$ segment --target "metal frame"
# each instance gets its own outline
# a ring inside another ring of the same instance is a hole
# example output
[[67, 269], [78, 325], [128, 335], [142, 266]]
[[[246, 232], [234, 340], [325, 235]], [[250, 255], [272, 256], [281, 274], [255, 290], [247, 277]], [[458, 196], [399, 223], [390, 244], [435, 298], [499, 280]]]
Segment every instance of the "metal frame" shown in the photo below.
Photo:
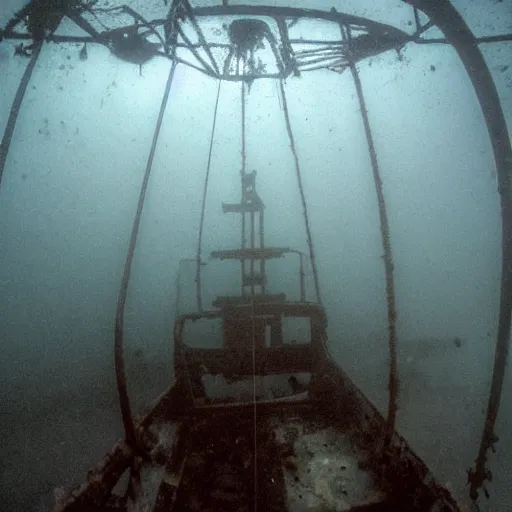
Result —
[[[327, 323], [324, 309], [316, 303], [294, 302], [279, 303], [263, 302], [226, 307], [222, 309], [181, 315], [175, 323], [174, 338], [174, 361], [176, 374], [181, 374], [182, 371], [193, 376], [204, 373], [219, 374], [233, 374], [248, 375], [254, 372], [258, 375], [273, 373], [289, 373], [312, 370], [315, 354], [324, 349], [326, 335], [325, 331]], [[278, 344], [270, 347], [260, 346], [256, 348], [235, 346], [226, 343], [222, 348], [199, 348], [187, 346], [183, 338], [183, 330], [186, 323], [206, 319], [221, 319], [223, 331], [232, 318], [236, 318], [238, 322], [242, 323], [251, 318], [260, 316], [265, 317], [271, 316], [280, 319], [284, 317], [300, 317], [309, 318], [311, 323], [311, 342], [307, 344], [289, 345]]]
[[[499, 317], [493, 378], [486, 422], [476, 468], [469, 473], [472, 497], [477, 498], [477, 491], [491, 475], [485, 466], [486, 451], [495, 443], [494, 427], [499, 406], [509, 345], [512, 302], [512, 150], [507, 127], [496, 88], [488, 67], [477, 44], [512, 40], [512, 34], [477, 39], [448, 0], [403, 0], [417, 10], [423, 11], [431, 20], [421, 27], [416, 10], [416, 32], [412, 36], [393, 27], [365, 19], [336, 12], [290, 8], [222, 5], [215, 7], [193, 9], [187, 0], [174, 0], [166, 19], [147, 22], [126, 6], [116, 9], [132, 15], [135, 23], [123, 29], [99, 30], [84, 15], [94, 10], [91, 2], [73, 0], [68, 3], [56, 3], [58, 12], [43, 13], [42, 22], [38, 24], [42, 4], [33, 1], [19, 11], [0, 33], [0, 39], [32, 40], [32, 44], [26, 47], [22, 43], [17, 47], [16, 54], [38, 56], [43, 41], [97, 43], [109, 46], [114, 54], [119, 36], [130, 33], [139, 44], [138, 60], [131, 60], [141, 64], [156, 54], [190, 66], [210, 76], [224, 80], [252, 80], [256, 78], [283, 78], [309, 70], [326, 69], [341, 72], [353, 63], [379, 52], [395, 48], [398, 52], [408, 41], [420, 44], [451, 44], [458, 53], [476, 92], [488, 131], [494, 155], [502, 215], [502, 268]], [[228, 65], [220, 66], [214, 56], [215, 49], [226, 48], [226, 44], [207, 42], [199, 22], [206, 16], [257, 16], [271, 18], [277, 27], [273, 49], [278, 67], [278, 73], [230, 73]], [[362, 30], [363, 34], [352, 38], [349, 56], [344, 41], [296, 40], [290, 37], [289, 28], [301, 18], [320, 19], [334, 22], [354, 33]], [[91, 35], [87, 37], [56, 36], [54, 32], [62, 16], [66, 16]], [[25, 83], [11, 113], [6, 131], [12, 133], [19, 107], [26, 87]], [[422, 39], [420, 35], [432, 26], [440, 27], [446, 39]], [[4, 135], [0, 149], [0, 178], [2, 174], [11, 137]], [[150, 34], [161, 37], [158, 30], [162, 26], [164, 33], [162, 51], [146, 39]], [[187, 19], [198, 37], [198, 43], [193, 43], [182, 28]], [[186, 48], [198, 62], [189, 62], [176, 56], [179, 48]], [[15, 30], [28, 15], [31, 33], [20, 33]], [[303, 44], [312, 45], [310, 50], [300, 49]]]
[[[351, 59], [357, 61], [374, 54], [394, 48], [398, 49], [411, 39], [410, 35], [392, 26], [341, 13], [306, 9], [263, 6], [219, 6], [193, 9], [187, 0], [174, 0], [165, 19], [147, 21], [127, 6], [105, 9], [84, 8], [85, 2], [79, 2], [59, 13], [69, 18], [91, 36], [58, 36], [52, 32], [46, 35], [46, 40], [57, 43], [68, 42], [98, 43], [108, 46], [118, 57], [137, 62], [137, 57], [129, 58], [125, 51], [124, 56], [117, 51], [117, 43], [123, 35], [133, 37], [139, 34], [141, 46], [136, 53], [141, 63], [152, 55], [164, 56], [178, 61], [196, 69], [209, 76], [224, 80], [234, 81], [258, 78], [284, 78], [306, 71], [325, 69], [341, 72], [349, 65], [344, 40], [298, 39], [290, 38], [290, 28], [300, 19], [318, 19], [332, 22], [362, 34], [353, 38]], [[237, 48], [228, 38], [225, 42], [208, 42], [200, 23], [207, 17], [231, 17], [236, 21], [240, 21], [240, 16], [265, 18], [267, 26], [273, 25], [265, 37], [271, 46], [278, 66], [278, 72], [230, 73], [227, 68]], [[84, 17], [91, 9], [97, 14], [106, 13], [111, 15], [117, 11], [121, 14], [129, 14], [135, 20], [132, 25], [103, 30], [103, 23], [94, 24], [94, 18]], [[33, 34], [16, 32], [16, 28], [31, 11], [26, 6], [8, 24], [0, 37], [23, 40], [34, 38]], [[164, 47], [162, 51], [149, 47], [145, 38], [154, 34]], [[179, 49], [186, 49], [194, 56], [195, 62], [176, 56]], [[228, 50], [227, 58], [221, 64], [213, 53], [220, 49]], [[189, 24], [198, 42], [193, 42], [185, 30]], [[305, 44], [311, 48], [304, 49]], [[25, 51], [22, 45], [20, 51]]]
[[424, 12], [445, 35], [446, 39], [456, 50], [474, 87], [487, 127], [494, 155], [500, 199], [502, 223], [502, 267], [499, 316], [494, 367], [486, 419], [480, 448], [475, 468], [468, 471], [468, 482], [470, 486], [470, 495], [473, 500], [478, 499], [478, 489], [483, 486], [484, 494], [489, 495], [484, 485], [486, 480], [491, 480], [492, 475], [486, 466], [486, 454], [496, 441], [494, 426], [497, 418], [509, 349], [511, 328], [512, 292], [512, 150], [505, 119], [496, 87], [491, 74], [483, 56], [478, 47], [478, 41], [460, 15], [448, 0], [438, 0], [435, 4], [426, 0], [405, 0], [412, 6]]

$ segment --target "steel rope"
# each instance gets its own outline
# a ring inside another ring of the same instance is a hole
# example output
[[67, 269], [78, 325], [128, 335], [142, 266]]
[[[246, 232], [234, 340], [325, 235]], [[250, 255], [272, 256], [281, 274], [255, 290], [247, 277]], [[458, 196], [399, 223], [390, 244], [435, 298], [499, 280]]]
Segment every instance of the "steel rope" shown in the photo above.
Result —
[[382, 183], [375, 146], [373, 139], [361, 82], [356, 66], [350, 51], [351, 37], [349, 28], [345, 31], [342, 25], [341, 30], [344, 40], [348, 41], [348, 57], [349, 65], [357, 92], [371, 163], [374, 183], [377, 196], [383, 251], [383, 257], [385, 269], [388, 327], [388, 338], [390, 357], [390, 366], [388, 384], [389, 397], [386, 432], [384, 440], [384, 449], [390, 445], [395, 428], [397, 409], [398, 381], [397, 358], [397, 336], [396, 321], [397, 317], [394, 278], [393, 274], [394, 270], [389, 225]]
[[290, 146], [294, 159], [296, 173], [303, 211], [308, 244], [317, 300], [317, 301], [321, 306], [322, 304], [317, 267], [316, 266], [315, 253], [312, 238], [306, 200], [302, 180], [302, 176], [298, 156], [296, 149], [290, 121], [288, 106], [284, 87], [283, 80], [280, 80], [280, 89], [282, 101], [282, 106], [285, 119], [286, 127], [290, 142]]
[[126, 300], [131, 270], [144, 202], [158, 138], [172, 83], [177, 63], [173, 61], [168, 77], [155, 130], [142, 184], [132, 230], [119, 293], [115, 322], [115, 367], [117, 384], [124, 429], [127, 442], [133, 447], [143, 451], [137, 438], [127, 390], [123, 352], [124, 336], [123, 329]]
[[200, 313], [202, 310], [201, 281], [201, 261], [202, 241], [202, 237], [204, 225], [205, 209], [208, 184], [211, 167], [211, 162], [217, 115], [220, 94], [221, 80], [219, 80], [213, 120], [212, 130], [211, 134], [207, 167], [204, 183], [200, 221], [198, 239], [198, 245], [196, 259], [196, 292], [197, 308]]
[[32, 49], [32, 53], [28, 64], [25, 70], [17, 90], [10, 112], [0, 147], [0, 187], [2, 179], [6, 161], [12, 138], [15, 128], [22, 102], [29, 82], [36, 64], [42, 48], [43, 42], [39, 40]]

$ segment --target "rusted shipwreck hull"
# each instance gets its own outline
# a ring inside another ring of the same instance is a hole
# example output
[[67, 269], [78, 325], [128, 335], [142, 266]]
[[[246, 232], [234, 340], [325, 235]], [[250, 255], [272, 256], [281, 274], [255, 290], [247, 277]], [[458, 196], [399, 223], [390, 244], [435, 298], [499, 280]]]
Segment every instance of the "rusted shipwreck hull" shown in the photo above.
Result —
[[[402, 437], [395, 433], [389, 446], [383, 450], [383, 440], [386, 424], [382, 416], [330, 357], [324, 345], [325, 316], [320, 305], [305, 303], [283, 303], [240, 306], [200, 315], [185, 315], [177, 323], [175, 353], [176, 379], [138, 426], [138, 436], [145, 449], [145, 455], [138, 454], [124, 442], [119, 442], [96, 469], [90, 472], [86, 483], [55, 507], [55, 512], [92, 510], [205, 511], [213, 510], [332, 511], [455, 511], [460, 510], [447, 489], [438, 482], [420, 458], [416, 456]], [[204, 317], [222, 319], [226, 329], [233, 317], [243, 323], [249, 319], [269, 319], [294, 317], [307, 318], [311, 323], [311, 343], [261, 347], [250, 350], [233, 347], [214, 349], [191, 348], [183, 341], [187, 323]]]

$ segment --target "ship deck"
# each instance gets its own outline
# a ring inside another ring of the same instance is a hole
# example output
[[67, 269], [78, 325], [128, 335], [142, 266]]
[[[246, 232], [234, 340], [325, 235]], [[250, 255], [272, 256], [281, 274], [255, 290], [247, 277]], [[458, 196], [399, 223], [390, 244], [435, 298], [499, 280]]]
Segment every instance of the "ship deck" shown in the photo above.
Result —
[[220, 408], [199, 408], [187, 418], [178, 423], [156, 423], [151, 426], [151, 434], [158, 440], [157, 445], [161, 453], [161, 464], [143, 467], [139, 493], [132, 510], [137, 511], [179, 510], [188, 511], [249, 511], [253, 510], [324, 511], [378, 510], [386, 501], [386, 493], [372, 471], [367, 455], [353, 446], [350, 432], [343, 431], [318, 414], [317, 409], [298, 397], [295, 403], [278, 406], [279, 402], [263, 404], [255, 409], [250, 404]]

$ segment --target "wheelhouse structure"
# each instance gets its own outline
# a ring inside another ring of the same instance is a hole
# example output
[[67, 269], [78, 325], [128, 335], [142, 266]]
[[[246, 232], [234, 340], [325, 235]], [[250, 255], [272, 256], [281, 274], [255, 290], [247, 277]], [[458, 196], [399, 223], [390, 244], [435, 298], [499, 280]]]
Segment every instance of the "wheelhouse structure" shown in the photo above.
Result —
[[[320, 304], [305, 302], [303, 257], [300, 253], [298, 276], [300, 283], [300, 301], [290, 301], [284, 293], [272, 294], [266, 293], [269, 284], [265, 270], [267, 261], [298, 251], [281, 247], [266, 247], [264, 241], [264, 204], [256, 191], [256, 171], [249, 174], [242, 174], [242, 201], [238, 204], [223, 204], [223, 212], [240, 214], [243, 246], [239, 249], [215, 251], [210, 254], [212, 258], [223, 260], [229, 265], [230, 260], [239, 261], [241, 268], [241, 294], [234, 296], [218, 296], [213, 303], [214, 310], [183, 315], [176, 322], [174, 333], [175, 366], [176, 374], [189, 376], [192, 402], [204, 405], [237, 402], [256, 403], [298, 394], [298, 390], [306, 391], [319, 356], [325, 349], [324, 344], [327, 338], [325, 312]], [[214, 379], [214, 392], [218, 396], [212, 396], [203, 381], [206, 376]]]

